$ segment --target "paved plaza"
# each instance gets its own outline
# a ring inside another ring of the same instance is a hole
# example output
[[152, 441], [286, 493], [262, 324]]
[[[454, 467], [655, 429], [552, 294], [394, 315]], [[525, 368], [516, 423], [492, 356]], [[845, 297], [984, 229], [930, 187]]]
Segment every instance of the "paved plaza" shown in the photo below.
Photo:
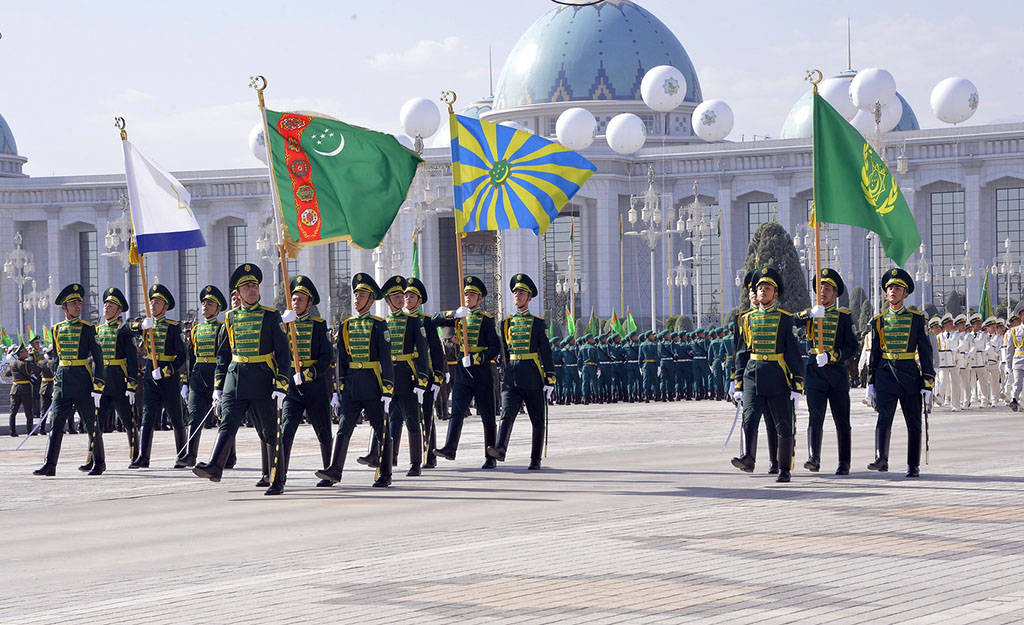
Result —
[[[873, 457], [873, 412], [854, 402], [854, 475], [836, 478], [834, 432], [826, 431], [822, 474], [802, 470], [806, 440], [800, 435], [793, 483], [784, 486], [768, 476], [763, 431], [758, 468], [749, 476], [728, 465], [739, 446], [738, 438], [721, 451], [734, 412], [726, 403], [688, 402], [552, 408], [549, 453], [542, 472], [528, 472], [529, 421], [520, 416], [506, 462], [496, 471], [478, 470], [483, 458], [479, 421], [468, 420], [458, 458], [416, 478], [405, 478], [406, 448], [392, 489], [371, 489], [372, 471], [354, 462], [370, 433], [368, 425], [357, 428], [342, 484], [330, 489], [314, 488], [320, 453], [307, 425], [297, 435], [287, 493], [272, 499], [257, 488], [259, 459], [254, 430], [241, 431], [238, 466], [218, 485], [169, 468], [129, 471], [123, 433], [107, 434], [109, 472], [90, 478], [75, 469], [85, 456], [86, 436], [66, 436], [57, 478], [34, 478], [30, 472], [41, 463], [45, 438], [0, 440], [0, 536], [4, 536], [0, 620], [3, 624], [138, 623], [148, 625], [192, 623], [730, 623], [1016, 623], [1024, 621], [1024, 416], [998, 408], [932, 415], [930, 461], [919, 480], [904, 479], [905, 431], [897, 415], [889, 474], [869, 473], [864, 467]], [[160, 432], [154, 447], [154, 466], [171, 466], [172, 434]], [[204, 458], [214, 438], [207, 430], [203, 443]]]

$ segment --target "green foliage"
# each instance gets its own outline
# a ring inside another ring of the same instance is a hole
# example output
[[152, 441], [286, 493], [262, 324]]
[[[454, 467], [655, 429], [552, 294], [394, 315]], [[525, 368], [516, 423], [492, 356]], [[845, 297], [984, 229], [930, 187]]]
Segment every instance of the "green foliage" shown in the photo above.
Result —
[[865, 300], [862, 304], [858, 321], [858, 327], [862, 330], [867, 329], [874, 316], [873, 307], [871, 301]]
[[665, 321], [665, 326], [664, 324], [665, 329], [671, 331], [675, 331], [677, 327], [679, 316], [672, 315], [668, 317]]
[[[780, 308], [791, 312], [797, 312], [810, 306], [810, 298], [807, 287], [807, 278], [802, 267], [791, 236], [782, 226], [775, 222], [769, 222], [759, 225], [749, 245], [744, 265], [744, 273], [757, 266], [772, 266], [781, 273], [783, 282], [783, 296], [777, 301]], [[745, 301], [741, 304], [742, 311], [749, 308], [749, 302]]]
[[957, 290], [951, 290], [945, 294], [945, 312], [949, 313], [955, 317], [956, 316], [964, 312], [964, 297]]
[[855, 326], [855, 330], [859, 331], [862, 327], [860, 323], [860, 313], [863, 307], [863, 303], [867, 300], [863, 287], [857, 286], [848, 292], [849, 298], [849, 302], [846, 307], [851, 311], [851, 315]]
[[932, 302], [926, 302], [924, 305], [924, 311], [929, 318], [936, 316], [940, 316], [938, 309]]
[[685, 315], [678, 318], [676, 324], [676, 331], [684, 331], [688, 332], [694, 330], [694, 325], [692, 320], [689, 316]]

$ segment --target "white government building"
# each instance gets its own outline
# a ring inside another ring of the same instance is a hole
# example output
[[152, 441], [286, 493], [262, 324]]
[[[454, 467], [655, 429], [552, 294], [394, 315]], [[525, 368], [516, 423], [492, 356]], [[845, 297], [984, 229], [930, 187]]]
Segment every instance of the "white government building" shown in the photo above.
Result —
[[[759, 223], [774, 219], [795, 235], [807, 221], [812, 187], [809, 94], [799, 100], [781, 126], [780, 138], [708, 144], [693, 134], [690, 117], [702, 97], [699, 79], [685, 49], [668, 27], [644, 8], [627, 0], [607, 0], [592, 6], [551, 8], [524, 33], [504, 63], [493, 96], [475, 101], [461, 94], [456, 110], [490, 121], [516, 121], [533, 132], [553, 138], [556, 118], [567, 108], [581, 105], [597, 116], [600, 136], [610, 118], [629, 111], [645, 120], [648, 138], [643, 149], [627, 158], [610, 150], [602, 135], [584, 153], [599, 169], [541, 238], [527, 231], [473, 233], [464, 242], [466, 273], [482, 276], [508, 305], [507, 278], [518, 271], [533, 275], [543, 293], [533, 307], [562, 321], [571, 278], [577, 278], [576, 316], [585, 318], [593, 308], [603, 319], [626, 304], [643, 328], [650, 326], [652, 255], [655, 315], [659, 322], [681, 310], [692, 316], [699, 300], [702, 325], [719, 325], [720, 313], [737, 305], [737, 280], [751, 235]], [[916, 252], [907, 265], [920, 279], [912, 303], [934, 301], [941, 309], [943, 294], [956, 287], [976, 307], [986, 268], [1002, 262], [1008, 239], [1012, 271], [993, 276], [996, 303], [1021, 294], [1020, 263], [1024, 192], [1024, 123], [920, 130], [910, 103], [904, 101], [904, 114], [895, 131], [884, 134], [885, 155], [915, 215], [924, 244], [924, 262]], [[126, 189], [123, 175], [28, 177], [21, 172], [28, 157], [19, 154], [11, 128], [0, 117], [0, 253], [9, 259], [19, 232], [33, 260], [32, 280], [23, 285], [25, 309], [18, 283], [5, 275], [0, 281], [0, 317], [10, 333], [22, 312], [25, 323], [48, 324], [58, 319], [51, 299], [65, 283], [81, 282], [88, 292], [86, 316], [97, 316], [99, 293], [108, 286], [129, 284], [128, 298], [136, 314], [143, 309], [137, 270], [125, 274], [123, 260], [122, 209], [118, 201]], [[392, 273], [410, 274], [413, 230], [420, 230], [421, 275], [430, 292], [429, 311], [457, 306], [458, 293], [447, 124], [427, 144], [425, 160], [406, 204], [381, 248], [365, 252], [342, 243], [305, 250], [291, 269], [311, 276], [325, 298], [320, 314], [344, 317], [350, 310], [349, 282], [353, 271], [372, 271], [380, 282]], [[269, 283], [276, 253], [270, 245], [272, 216], [267, 173], [264, 168], [174, 172], [188, 188], [208, 246], [197, 250], [150, 255], [147, 276], [168, 285], [178, 299], [177, 317], [194, 316], [199, 288], [210, 281], [225, 290], [231, 268], [247, 260], [263, 266]], [[649, 166], [663, 209], [655, 230], [676, 230], [681, 207], [693, 204], [696, 181], [705, 224], [701, 242], [685, 232], [661, 234], [652, 254], [643, 236], [624, 236], [620, 255], [620, 221], [628, 232], [645, 226], [628, 220], [631, 198], [646, 191]], [[872, 245], [862, 229], [827, 227], [828, 264], [840, 270], [849, 288], [859, 285], [872, 293]], [[685, 102], [671, 113], [655, 113], [640, 100], [640, 81], [649, 68], [667, 64], [679, 69], [688, 81]], [[18, 273], [16, 262], [4, 265], [8, 273]], [[487, 305], [493, 312], [499, 304], [493, 296]]]

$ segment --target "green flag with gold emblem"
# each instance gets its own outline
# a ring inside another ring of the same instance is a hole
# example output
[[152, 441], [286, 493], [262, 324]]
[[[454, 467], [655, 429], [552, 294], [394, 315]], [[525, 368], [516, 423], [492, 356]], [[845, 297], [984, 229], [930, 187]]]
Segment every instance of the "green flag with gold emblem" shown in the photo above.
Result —
[[886, 256], [902, 268], [908, 257], [920, 246], [921, 241], [916, 222], [894, 178], [884, 162], [862, 135], [816, 92], [813, 96], [813, 158], [814, 216], [818, 221], [862, 227], [877, 233]]

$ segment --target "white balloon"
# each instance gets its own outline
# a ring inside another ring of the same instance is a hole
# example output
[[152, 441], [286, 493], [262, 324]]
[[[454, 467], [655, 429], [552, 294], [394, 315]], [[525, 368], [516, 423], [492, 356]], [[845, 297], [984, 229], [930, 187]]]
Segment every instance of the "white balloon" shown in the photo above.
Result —
[[643, 100], [647, 106], [656, 111], [663, 112], [671, 111], [681, 104], [685, 97], [687, 89], [687, 85], [684, 75], [677, 69], [668, 65], [661, 65], [653, 68], [646, 72], [642, 80], [640, 89]]
[[426, 98], [419, 97], [411, 99], [404, 103], [400, 111], [400, 120], [404, 133], [411, 137], [419, 136], [425, 139], [435, 134], [440, 124], [440, 112], [434, 102]]
[[508, 120], [510, 121], [504, 121], [499, 123], [499, 125], [508, 127], [518, 131], [528, 131], [525, 125], [519, 122]]
[[852, 104], [850, 93], [850, 85], [851, 81], [844, 78], [830, 78], [823, 81], [819, 84], [819, 94], [842, 116], [849, 121], [856, 115], [858, 108]]
[[888, 104], [882, 107], [880, 124], [879, 125], [881, 132], [888, 132], [894, 129], [899, 123], [903, 115], [903, 106], [901, 100], [897, 97]]
[[725, 138], [733, 128], [734, 117], [731, 107], [725, 102], [721, 100], [706, 100], [696, 107], [692, 116], [691, 123], [695, 133], [704, 140], [710, 142], [716, 142]]
[[267, 156], [263, 124], [261, 123], [253, 127], [249, 134], [248, 141], [250, 150], [254, 157], [266, 165], [268, 163]]
[[613, 117], [608, 123], [606, 133], [606, 139], [610, 147], [616, 152], [623, 155], [628, 155], [636, 152], [644, 145], [646, 138], [646, 129], [643, 121], [636, 115], [629, 113], [622, 113]]
[[951, 77], [939, 82], [933, 90], [930, 97], [931, 108], [938, 119], [946, 123], [955, 124], [963, 122], [970, 118], [976, 112], [979, 101], [977, 87], [969, 80], [958, 77]]
[[875, 131], [875, 127], [874, 114], [868, 111], [860, 110], [850, 122], [860, 133], [860, 134], [866, 138], [870, 137]]
[[394, 135], [396, 139], [401, 145], [410, 150], [415, 150], [415, 143], [413, 139], [408, 136], [404, 134], [397, 134], [399, 135]]
[[871, 110], [876, 102], [884, 106], [889, 103], [895, 98], [896, 86], [894, 78], [888, 71], [878, 68], [869, 68], [858, 72], [849, 85], [852, 104], [861, 110]]
[[573, 107], [562, 112], [557, 119], [555, 129], [556, 138], [561, 145], [571, 150], [584, 150], [592, 145], [597, 129], [597, 122], [593, 114], [586, 109], [578, 107]]

